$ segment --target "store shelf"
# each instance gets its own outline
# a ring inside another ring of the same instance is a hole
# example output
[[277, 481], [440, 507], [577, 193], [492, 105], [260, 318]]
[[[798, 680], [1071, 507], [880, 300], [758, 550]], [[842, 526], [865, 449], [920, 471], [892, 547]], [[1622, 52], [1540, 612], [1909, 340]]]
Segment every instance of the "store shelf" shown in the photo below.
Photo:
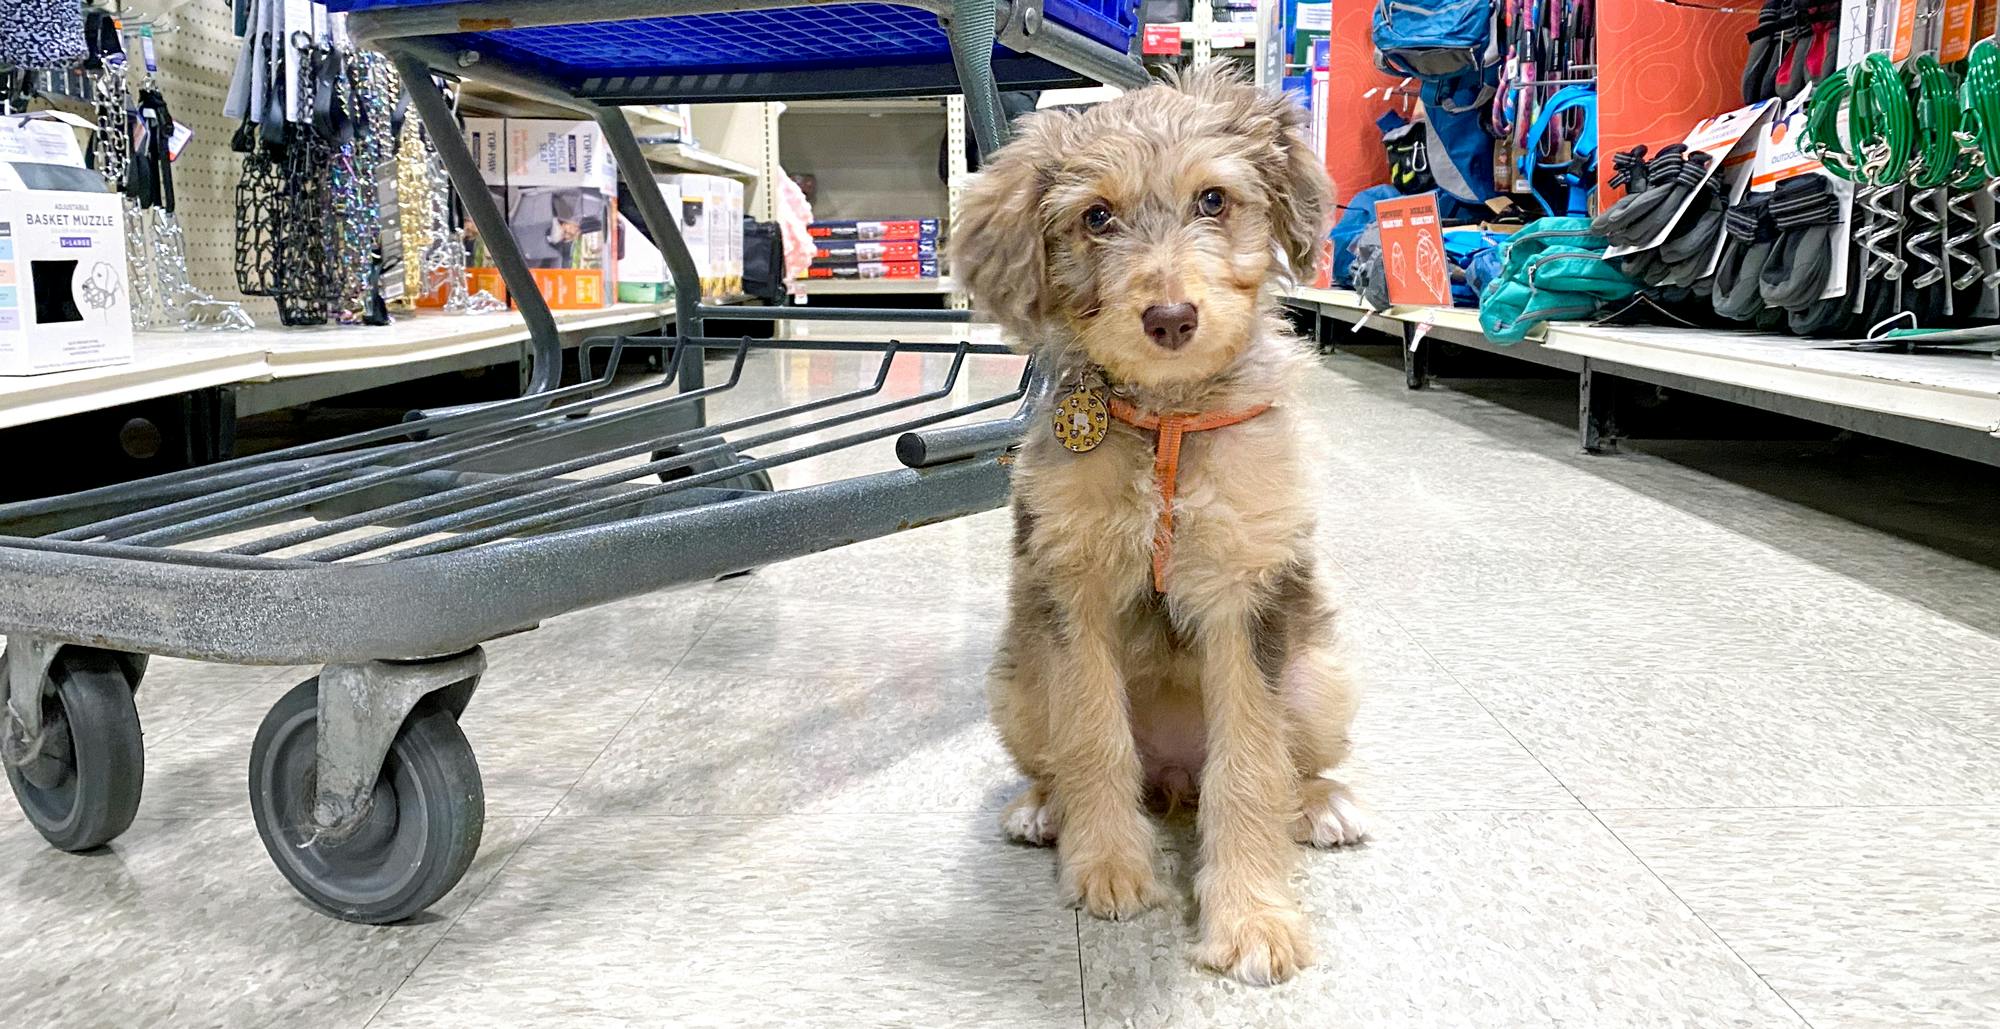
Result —
[[804, 280], [798, 283], [806, 296], [863, 295], [940, 295], [955, 292], [957, 287], [949, 276], [932, 279], [832, 279]]
[[739, 179], [754, 186], [761, 176], [758, 170], [746, 164], [701, 149], [685, 143], [669, 142], [641, 142], [641, 150], [649, 160], [683, 171], [727, 176]]
[[[1862, 345], [1770, 334], [1680, 328], [1596, 326], [1582, 323], [1552, 323], [1535, 339], [1512, 345], [1495, 344], [1480, 332], [1475, 311], [1459, 308], [1396, 308], [1384, 313], [1369, 312], [1352, 291], [1305, 288], [1292, 289], [1285, 302], [1333, 321], [1366, 324], [1402, 336], [1406, 372], [1413, 387], [1424, 385], [1429, 376], [1426, 341], [1446, 342], [1576, 373], [1580, 375], [1580, 433], [1591, 443], [1593, 404], [1602, 426], [1605, 381], [1626, 379], [1722, 400], [1897, 441], [2000, 466], [2000, 359], [1976, 350], [1905, 351], [1899, 347]], [[1339, 345], [1342, 338], [1319, 327], [1321, 345]]]
[[[255, 414], [377, 386], [513, 360], [529, 337], [524, 323], [516, 312], [463, 316], [423, 312], [383, 327], [264, 328], [231, 334], [146, 332], [136, 334], [134, 360], [128, 364], [38, 376], [0, 377], [0, 429], [209, 388], [226, 387], [236, 390], [238, 415]], [[556, 319], [566, 347], [588, 336], [640, 332], [658, 326], [672, 304], [618, 305], [606, 310], [557, 312]]]
[[945, 113], [945, 100], [941, 97], [880, 99], [848, 99], [784, 101], [785, 113], [812, 114], [824, 113], [877, 115], [896, 114], [914, 114], [936, 116]]

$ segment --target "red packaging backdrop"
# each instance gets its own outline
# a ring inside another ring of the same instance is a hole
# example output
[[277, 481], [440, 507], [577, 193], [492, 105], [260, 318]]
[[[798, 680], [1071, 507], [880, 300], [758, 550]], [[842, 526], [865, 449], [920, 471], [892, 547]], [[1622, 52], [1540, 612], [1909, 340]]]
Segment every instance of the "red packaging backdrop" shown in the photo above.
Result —
[[1725, 13], [1673, 5], [1660, 0], [1597, 0], [1599, 76], [1599, 205], [1608, 206], [1618, 195], [1607, 185], [1614, 172], [1610, 156], [1643, 143], [1652, 152], [1664, 145], [1680, 142], [1701, 118], [1743, 107], [1740, 82], [1747, 55], [1746, 33], [1756, 26], [1756, 12]]
[[[1327, 138], [1324, 150], [1326, 168], [1334, 183], [1336, 204], [1344, 204], [1358, 191], [1388, 182], [1389, 168], [1376, 121], [1383, 112], [1399, 108], [1395, 98], [1383, 96], [1382, 89], [1397, 86], [1402, 80], [1382, 73], [1375, 66], [1370, 30], [1375, 0], [1332, 0], [1329, 55]], [[1377, 90], [1376, 97], [1364, 97], [1369, 90]]]

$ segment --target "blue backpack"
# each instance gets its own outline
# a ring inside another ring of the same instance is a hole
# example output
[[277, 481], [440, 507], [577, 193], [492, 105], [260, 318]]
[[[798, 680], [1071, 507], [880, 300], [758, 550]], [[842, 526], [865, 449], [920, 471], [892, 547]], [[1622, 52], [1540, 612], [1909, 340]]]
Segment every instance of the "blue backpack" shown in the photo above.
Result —
[[1429, 80], [1457, 77], [1466, 72], [1482, 72], [1500, 63], [1501, 55], [1492, 33], [1494, 14], [1491, 0], [1377, 0], [1372, 23], [1372, 37], [1378, 66], [1387, 72]]
[[1420, 79], [1432, 173], [1440, 191], [1471, 205], [1496, 196], [1492, 169], [1493, 142], [1482, 113], [1492, 98], [1502, 57], [1493, 32], [1494, 12], [1492, 0], [1376, 0], [1371, 29], [1376, 63], [1383, 71]]

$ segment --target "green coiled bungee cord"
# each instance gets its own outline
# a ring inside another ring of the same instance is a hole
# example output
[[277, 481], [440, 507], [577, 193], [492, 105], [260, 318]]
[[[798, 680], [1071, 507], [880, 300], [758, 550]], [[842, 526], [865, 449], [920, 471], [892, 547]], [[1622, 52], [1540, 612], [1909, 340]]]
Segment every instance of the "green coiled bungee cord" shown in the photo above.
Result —
[[[1885, 52], [1873, 52], [1816, 86], [1812, 95], [1805, 130], [1807, 139], [1829, 173], [1848, 181], [1880, 185], [1900, 181], [1909, 162], [1915, 137], [1914, 115], [1903, 77]], [[1843, 106], [1847, 109], [1848, 139], [1843, 147], [1838, 127]]]
[[1960, 120], [1957, 134], [1961, 142], [1976, 147], [1986, 177], [2000, 177], [2000, 45], [1990, 38], [1981, 40], [1973, 45], [1966, 60], [1965, 76], [1959, 90]]
[[1914, 94], [1915, 148], [1911, 184], [1920, 189], [1931, 189], [1963, 178], [1960, 144], [1956, 135], [1961, 117], [1957, 85], [1933, 54], [1922, 52], [1907, 62]]

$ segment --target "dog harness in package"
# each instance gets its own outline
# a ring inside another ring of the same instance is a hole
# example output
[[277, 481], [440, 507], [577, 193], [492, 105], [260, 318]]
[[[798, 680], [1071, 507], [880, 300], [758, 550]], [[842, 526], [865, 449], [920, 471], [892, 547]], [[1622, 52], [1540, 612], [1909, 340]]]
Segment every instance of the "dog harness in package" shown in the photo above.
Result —
[[0, 375], [27, 375], [130, 362], [133, 343], [126, 268], [123, 216], [119, 195], [105, 191], [102, 178], [85, 169], [72, 129], [54, 117], [0, 117]]

